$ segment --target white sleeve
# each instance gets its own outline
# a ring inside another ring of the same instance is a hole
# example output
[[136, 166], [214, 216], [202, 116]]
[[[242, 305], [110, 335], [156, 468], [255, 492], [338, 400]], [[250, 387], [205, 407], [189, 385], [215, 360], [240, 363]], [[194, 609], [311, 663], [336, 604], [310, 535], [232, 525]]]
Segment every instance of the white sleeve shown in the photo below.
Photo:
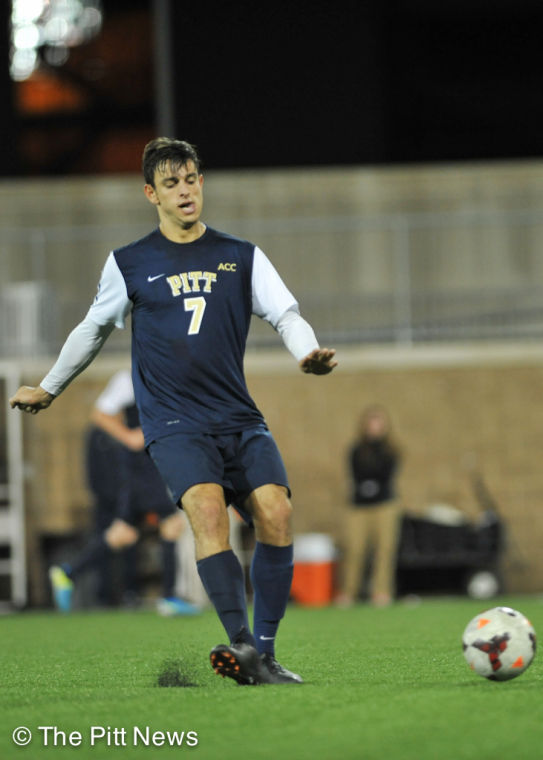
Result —
[[99, 283], [97, 294], [89, 310], [88, 315], [97, 325], [105, 325], [110, 323], [121, 329], [125, 327], [125, 319], [133, 304], [128, 297], [125, 281], [112, 251], [106, 260]]
[[313, 329], [300, 315], [297, 301], [288, 289], [269, 260], [260, 248], [255, 247], [254, 255], [252, 281], [253, 305], [253, 313], [269, 322], [280, 334], [286, 347], [295, 357], [299, 361], [319, 346]]
[[66, 340], [55, 364], [40, 384], [42, 388], [56, 397], [68, 386], [71, 381], [87, 367], [99, 352], [107, 338], [114, 328], [114, 324], [99, 325], [87, 315], [83, 321], [74, 328]]
[[95, 402], [95, 408], [104, 413], [113, 416], [117, 414], [133, 404], [135, 401], [133, 385], [130, 372], [127, 370], [121, 370], [112, 377], [104, 390]]
[[281, 317], [276, 328], [283, 340], [287, 348], [295, 358], [299, 361], [305, 357], [314, 350], [320, 347], [312, 327], [306, 320], [301, 317], [297, 307], [287, 310]]
[[297, 301], [287, 288], [274, 267], [260, 248], [255, 247], [254, 253], [252, 279], [252, 310], [254, 314], [269, 322], [277, 330], [277, 324], [282, 315], [289, 309], [297, 307]]

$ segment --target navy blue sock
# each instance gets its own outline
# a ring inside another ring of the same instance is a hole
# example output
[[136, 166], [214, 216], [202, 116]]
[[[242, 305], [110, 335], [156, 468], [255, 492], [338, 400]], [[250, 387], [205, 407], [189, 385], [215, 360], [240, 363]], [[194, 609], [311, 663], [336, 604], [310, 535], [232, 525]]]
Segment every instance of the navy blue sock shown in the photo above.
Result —
[[231, 549], [197, 561], [197, 566], [199, 574], [205, 589], [229, 637], [230, 642], [243, 641], [255, 646], [255, 641], [250, 631], [248, 619], [245, 592], [245, 582], [242, 568], [236, 556]]
[[175, 588], [177, 563], [176, 562], [176, 542], [167, 540], [162, 538], [160, 542], [161, 550], [162, 578], [162, 586], [164, 598], [168, 598], [173, 597]]
[[280, 621], [284, 615], [289, 596], [293, 573], [293, 545], [283, 547], [257, 542], [251, 566], [251, 580], [254, 592], [254, 634], [257, 644], [257, 648], [260, 653], [268, 653], [274, 656], [275, 652], [275, 638]]

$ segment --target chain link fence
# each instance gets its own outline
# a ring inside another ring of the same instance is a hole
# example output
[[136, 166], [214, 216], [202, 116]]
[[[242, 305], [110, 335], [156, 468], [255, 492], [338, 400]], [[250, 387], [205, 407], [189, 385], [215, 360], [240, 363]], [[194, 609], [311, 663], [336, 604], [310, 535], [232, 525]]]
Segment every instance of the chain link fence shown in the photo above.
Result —
[[[543, 214], [535, 211], [474, 212], [384, 214], [377, 216], [290, 217], [286, 219], [213, 220], [211, 225], [256, 242], [269, 256], [298, 299], [304, 316], [313, 324], [321, 341], [332, 344], [392, 343], [405, 345], [430, 342], [543, 338]], [[0, 263], [0, 351], [4, 357], [55, 355], [68, 332], [84, 316], [94, 295], [101, 268], [109, 250], [149, 232], [148, 224], [127, 225], [55, 227], [37, 229], [5, 228], [0, 232], [3, 253]], [[272, 347], [280, 341], [270, 327], [255, 319], [248, 342], [252, 349]], [[105, 351], [129, 350], [130, 330], [116, 331], [106, 344]]]

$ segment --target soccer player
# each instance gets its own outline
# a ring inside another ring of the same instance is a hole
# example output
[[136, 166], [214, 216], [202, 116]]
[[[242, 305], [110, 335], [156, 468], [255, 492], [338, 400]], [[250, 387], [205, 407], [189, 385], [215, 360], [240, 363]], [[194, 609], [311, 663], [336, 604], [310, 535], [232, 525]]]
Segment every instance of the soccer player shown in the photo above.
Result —
[[[209, 657], [216, 672], [241, 684], [300, 683], [302, 679], [282, 666], [275, 658], [274, 640], [288, 601], [293, 569], [290, 490], [282, 459], [263, 418], [247, 390], [242, 364], [251, 314], [256, 314], [274, 326], [304, 373], [327, 374], [337, 365], [334, 349], [320, 348], [311, 326], [300, 316], [297, 303], [264, 253], [253, 244], [208, 227], [201, 219], [204, 181], [196, 148], [184, 141], [162, 137], [149, 142], [143, 152], [144, 193], [157, 212], [160, 226], [144, 238], [110, 253], [105, 263], [96, 298], [84, 320], [70, 333], [54, 366], [37, 387], [21, 387], [10, 400], [11, 406], [33, 414], [47, 407], [93, 359], [115, 326], [122, 328], [128, 312], [132, 313], [132, 371], [135, 394], [146, 445], [175, 502], [185, 510], [194, 534], [198, 572], [231, 643], [213, 648]], [[254, 599], [253, 632], [249, 626], [242, 569], [229, 544], [228, 502], [254, 525], [256, 541], [251, 570]]]
[[[200, 611], [196, 606], [174, 595], [177, 572], [176, 543], [185, 528], [185, 521], [169, 495], [153, 462], [145, 451], [144, 437], [140, 426], [130, 371], [122, 370], [114, 375], [96, 401], [91, 416], [95, 429], [117, 443], [119, 449], [113, 459], [111, 445], [106, 451], [116, 475], [113, 519], [106, 529], [93, 536], [74, 561], [51, 567], [49, 572], [55, 604], [60, 611], [67, 612], [71, 611], [74, 582], [91, 568], [103, 567], [109, 550], [118, 552], [135, 545], [139, 537], [139, 525], [146, 513], [155, 513], [158, 518], [162, 572], [162, 596], [157, 602], [157, 611], [163, 616], [192, 615]], [[96, 465], [97, 451], [90, 449], [90, 471]], [[93, 473], [95, 481], [108, 475], [101, 467], [100, 473]]]

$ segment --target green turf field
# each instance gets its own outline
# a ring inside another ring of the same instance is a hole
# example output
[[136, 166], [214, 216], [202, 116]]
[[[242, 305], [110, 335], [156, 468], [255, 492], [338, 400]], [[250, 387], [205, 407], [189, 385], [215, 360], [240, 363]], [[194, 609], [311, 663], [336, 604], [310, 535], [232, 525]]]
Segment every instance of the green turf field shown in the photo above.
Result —
[[[465, 625], [480, 610], [501, 602], [522, 610], [543, 633], [543, 600], [531, 597], [495, 599], [491, 605], [459, 599], [425, 600], [416, 606], [399, 603], [385, 610], [361, 606], [350, 610], [289, 608], [278, 642], [279, 659], [306, 678], [305, 685], [242, 687], [216, 676], [208, 664], [208, 650], [225, 638], [212, 611], [195, 618], [162, 619], [151, 612], [78, 613], [68, 617], [42, 613], [28, 613], [0, 618], [0, 756], [1, 760], [46, 758], [145, 758], [188, 757], [225, 760], [244, 758], [288, 760], [383, 759], [392, 760], [533, 759], [543, 757], [543, 660], [539, 654], [528, 671], [512, 682], [492, 683], [472, 674], [462, 656], [460, 640]], [[81, 745], [63, 747], [59, 733], [54, 747], [53, 729], [47, 730], [48, 746], [44, 746], [46, 732], [38, 726], [53, 726], [67, 734], [77, 730], [81, 735]], [[198, 745], [167, 746], [166, 732], [196, 732]], [[13, 745], [12, 731], [22, 725], [33, 732], [32, 742], [24, 748]], [[162, 731], [166, 744], [153, 744], [151, 735]], [[95, 744], [91, 747], [91, 726], [97, 727]]]

